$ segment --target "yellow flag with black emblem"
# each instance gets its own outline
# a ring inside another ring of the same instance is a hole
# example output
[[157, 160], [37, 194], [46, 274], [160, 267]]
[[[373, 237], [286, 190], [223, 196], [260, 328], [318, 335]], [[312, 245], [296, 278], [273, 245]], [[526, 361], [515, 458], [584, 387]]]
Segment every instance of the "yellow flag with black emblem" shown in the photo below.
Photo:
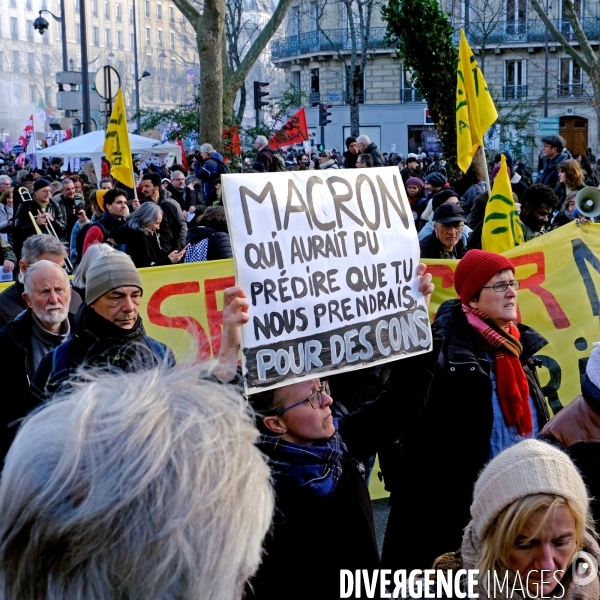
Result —
[[457, 164], [463, 172], [467, 171], [478, 148], [483, 146], [483, 138], [488, 129], [498, 119], [498, 114], [484, 78], [479, 68], [466, 39], [463, 28], [461, 31], [461, 37], [459, 49], [459, 59], [457, 75], [456, 110], [457, 142]]
[[486, 206], [482, 235], [482, 250], [498, 253], [502, 253], [509, 249], [524, 243], [524, 238], [519, 215], [512, 193], [505, 155], [502, 153], [500, 167], [493, 186], [490, 198]]
[[118, 91], [116, 100], [105, 134], [105, 140], [103, 149], [110, 164], [110, 173], [112, 177], [130, 188], [134, 188], [132, 156], [131, 154], [129, 136], [127, 125], [123, 94], [121, 87]]

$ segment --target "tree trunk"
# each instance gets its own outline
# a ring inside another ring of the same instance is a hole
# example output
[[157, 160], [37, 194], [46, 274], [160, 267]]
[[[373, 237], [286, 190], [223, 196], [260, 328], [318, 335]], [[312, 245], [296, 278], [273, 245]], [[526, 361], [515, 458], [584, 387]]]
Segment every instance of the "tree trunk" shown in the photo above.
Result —
[[360, 123], [359, 110], [358, 96], [356, 90], [354, 93], [354, 98], [352, 103], [350, 106], [350, 118], [351, 136], [355, 137], [359, 136]]
[[240, 89], [240, 101], [237, 113], [237, 124], [241, 124], [243, 119], [246, 106], [247, 99], [247, 95], [246, 86], [242, 85]]
[[221, 42], [223, 37], [225, 14], [225, 0], [205, 0], [203, 15], [197, 38], [200, 66], [200, 88], [201, 92], [200, 110], [199, 143], [210, 142], [216, 150], [220, 150], [222, 146], [223, 114], [223, 68]]

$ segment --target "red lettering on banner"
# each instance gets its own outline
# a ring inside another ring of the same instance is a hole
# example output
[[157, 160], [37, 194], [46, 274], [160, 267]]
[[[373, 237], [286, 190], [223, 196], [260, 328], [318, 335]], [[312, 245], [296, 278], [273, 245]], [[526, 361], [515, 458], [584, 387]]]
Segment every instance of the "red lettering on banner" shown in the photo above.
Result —
[[200, 292], [200, 283], [196, 281], [192, 282], [176, 283], [163, 286], [154, 292], [149, 301], [147, 311], [150, 322], [155, 325], [168, 328], [178, 328], [188, 331], [196, 341], [198, 350], [196, 360], [199, 361], [209, 360], [211, 353], [210, 344], [205, 331], [200, 323], [192, 317], [188, 316], [169, 317], [161, 313], [161, 304], [168, 298], [172, 296], [184, 294], [195, 294]]
[[[516, 267], [531, 264], [535, 264], [537, 268], [536, 273], [524, 279], [520, 279], [521, 285], [520, 289], [528, 289], [540, 297], [556, 329], [564, 329], [570, 327], [570, 322], [567, 316], [552, 293], [548, 290], [541, 287], [541, 285], [545, 280], [545, 257], [543, 252], [536, 252], [509, 259]], [[521, 321], [520, 311], [518, 317]]]
[[205, 302], [207, 317], [213, 352], [213, 356], [217, 356], [220, 350], [220, 346], [222, 337], [222, 311], [217, 309], [216, 292], [224, 290], [235, 285], [235, 276], [225, 277], [226, 278], [209, 279], [205, 280]]
[[442, 288], [446, 288], [453, 287], [454, 281], [454, 272], [450, 266], [438, 264], [433, 265], [427, 265], [426, 272], [431, 274], [433, 278], [434, 277], [441, 278], [442, 282]]

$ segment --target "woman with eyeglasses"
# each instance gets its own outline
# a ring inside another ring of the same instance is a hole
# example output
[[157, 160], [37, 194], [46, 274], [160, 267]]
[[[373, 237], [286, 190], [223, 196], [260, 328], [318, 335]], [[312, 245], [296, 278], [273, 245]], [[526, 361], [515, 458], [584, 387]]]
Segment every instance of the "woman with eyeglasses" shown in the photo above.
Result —
[[[392, 367], [388, 388], [374, 401], [364, 405], [356, 412], [334, 420], [331, 411], [332, 400], [327, 382], [315, 378], [251, 395], [248, 400], [257, 414], [257, 425], [262, 434], [259, 447], [268, 458], [272, 469], [276, 501], [273, 525], [266, 539], [263, 561], [247, 592], [248, 599], [329, 600], [340, 597], [340, 569], [378, 569], [380, 565], [370, 498], [360, 463], [376, 453], [382, 443], [396, 440], [423, 407], [431, 380], [436, 355], [435, 351], [396, 361]], [[248, 321], [248, 303], [242, 288], [226, 289], [223, 314], [224, 330], [219, 363], [225, 362], [227, 354], [232, 358], [230, 373], [216, 372], [220, 380], [227, 381], [234, 377], [239, 347], [239, 325]], [[424, 275], [425, 265], [419, 265], [420, 289], [428, 303], [433, 287], [430, 274]]]
[[393, 569], [430, 569], [435, 558], [450, 549], [460, 547], [463, 530], [469, 522], [474, 483], [485, 464], [505, 449], [522, 440], [535, 437], [550, 417], [535, 369], [539, 362], [533, 356], [549, 342], [534, 330], [518, 322], [517, 293], [519, 287], [514, 265], [502, 255], [475, 249], [469, 251], [459, 262], [454, 275], [454, 286], [459, 298], [444, 302], [439, 308], [432, 329], [444, 338], [427, 403], [416, 422], [401, 440], [402, 452], [395, 464], [395, 473], [399, 478], [399, 485], [392, 490], [391, 505], [382, 558], [383, 567]]

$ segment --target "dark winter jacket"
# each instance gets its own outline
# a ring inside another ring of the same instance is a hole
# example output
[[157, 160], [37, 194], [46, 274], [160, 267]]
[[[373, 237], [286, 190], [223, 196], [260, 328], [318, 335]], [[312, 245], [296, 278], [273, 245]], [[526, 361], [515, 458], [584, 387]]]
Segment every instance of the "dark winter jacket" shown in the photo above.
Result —
[[194, 171], [196, 176], [202, 183], [202, 189], [204, 202], [207, 206], [212, 204], [217, 200], [215, 184], [221, 173], [228, 172], [229, 170], [223, 161], [223, 156], [216, 151], [209, 158], [200, 163], [194, 163]]
[[460, 259], [466, 254], [467, 250], [461, 238], [459, 238], [458, 242], [451, 252], [446, 252], [441, 244], [434, 231], [425, 237], [419, 242], [421, 255], [421, 259], [447, 259], [451, 258], [456, 259]]
[[161, 247], [169, 254], [172, 250], [181, 249], [185, 246], [185, 242], [187, 231], [187, 224], [179, 204], [174, 200], [170, 198], [170, 193], [161, 189], [160, 193], [161, 197], [158, 204], [163, 213], [163, 217], [161, 225]]
[[259, 152], [256, 158], [255, 162], [259, 162], [264, 166], [265, 172], [276, 172], [275, 153], [275, 149], [269, 145], [265, 145]]
[[[489, 459], [493, 419], [491, 367], [477, 331], [468, 324], [459, 299], [445, 301], [440, 307], [432, 330], [443, 337], [443, 345], [438, 357], [431, 390], [426, 404], [418, 418], [400, 440], [401, 450], [392, 484], [391, 509], [383, 548], [382, 567], [392, 569], [430, 569], [435, 558], [451, 548], [460, 548], [463, 530], [469, 522], [473, 488], [480, 472]], [[520, 359], [528, 380], [530, 393], [537, 408], [538, 423], [541, 428], [548, 420], [548, 411], [535, 369], [534, 354], [547, 344], [547, 340], [527, 326], [518, 323], [523, 349]], [[417, 380], [411, 376], [400, 389], [410, 390]], [[408, 393], [404, 406], [409, 409], [413, 397]]]
[[422, 179], [423, 175], [420, 168], [415, 169], [411, 169], [406, 165], [400, 172], [404, 185], [406, 185], [406, 182], [409, 178], [414, 177]]
[[84, 364], [90, 368], [111, 366], [127, 371], [150, 369], [165, 363], [169, 366], [175, 365], [175, 359], [171, 350], [165, 345], [153, 340], [153, 346], [159, 346], [163, 348], [162, 356], [157, 356], [153, 348], [148, 342], [142, 320], [139, 316], [133, 328], [123, 329], [106, 320], [84, 302], [78, 311], [71, 331], [72, 335], [61, 350], [66, 352], [67, 360], [64, 368], [52, 373], [53, 353], [47, 354], [42, 360], [33, 380], [33, 391], [41, 398], [46, 398], [55, 392], [61, 384], [72, 376], [80, 365]]
[[91, 222], [85, 231], [82, 229], [78, 235], [77, 246], [81, 240], [81, 236], [83, 236], [83, 243], [80, 245], [82, 250], [81, 255], [82, 257], [92, 243], [104, 243], [109, 239], [113, 239], [120, 250], [125, 249], [120, 247], [124, 243], [119, 230], [123, 227], [125, 220], [112, 215], [109, 211], [105, 211], [99, 219]]
[[[32, 311], [28, 309], [19, 314], [14, 320], [0, 329], [0, 363], [4, 377], [2, 400], [0, 404], [0, 470], [4, 458], [16, 434], [19, 425], [18, 420], [23, 418], [39, 403], [37, 398], [30, 392], [30, 380], [34, 377], [30, 365], [30, 356], [33, 352], [31, 344], [32, 327], [36, 326], [33, 320]], [[58, 344], [61, 338], [56, 336]]]
[[581, 388], [583, 393], [564, 408], [540, 431], [539, 438], [549, 441], [559, 446], [567, 452], [578, 468], [587, 486], [591, 500], [592, 515], [598, 526], [600, 522], [600, 478], [598, 474], [600, 470], [600, 391], [585, 374]]
[[387, 166], [385, 159], [375, 143], [372, 141], [362, 153], [371, 155], [373, 159], [373, 167], [382, 167]]
[[356, 164], [359, 154], [355, 154], [347, 150], [347, 151], [343, 153], [343, 164], [344, 168], [355, 168]]
[[540, 183], [548, 186], [554, 190], [557, 186], [559, 177], [557, 166], [560, 162], [567, 160], [570, 158], [568, 154], [562, 152], [550, 160], [546, 160], [544, 166], [543, 170], [539, 171], [537, 178], [536, 183]]
[[[374, 530], [372, 510], [368, 490], [358, 464], [374, 454], [383, 442], [393, 439], [411, 424], [425, 401], [429, 389], [435, 358], [441, 346], [438, 339], [434, 344], [435, 351], [395, 362], [387, 388], [376, 401], [365, 404], [356, 412], [339, 419], [338, 430], [348, 450], [342, 458], [342, 474], [334, 492], [324, 497], [318, 497], [305, 486], [300, 488], [294, 481], [277, 473], [277, 465], [273, 465], [275, 485], [276, 505], [273, 528], [265, 540], [265, 556], [257, 574], [251, 582], [254, 592], [247, 597], [262, 600], [331, 600], [339, 597], [340, 569], [379, 569], [379, 559]], [[306, 573], [311, 558], [325, 551], [322, 568], [315, 567], [310, 575]], [[407, 381], [414, 381], [409, 398], [405, 396]], [[292, 586], [290, 579], [290, 572], [295, 573]]]
[[[24, 241], [29, 237], [37, 234], [29, 215], [31, 212], [35, 218], [42, 210], [41, 206], [33, 200], [19, 203], [14, 222], [13, 235], [15, 252], [19, 257]], [[66, 245], [66, 216], [64, 206], [58, 204], [55, 200], [51, 199], [45, 209], [54, 219], [52, 226], [60, 241]], [[46, 226], [40, 226], [41, 233], [48, 233]]]
[[186, 186], [181, 189], [176, 188], [169, 184], [168, 189], [171, 194], [171, 198], [178, 203], [182, 211], [189, 211], [191, 206], [201, 206], [205, 205], [201, 193]]
[[[207, 261], [233, 258], [229, 233], [220, 232], [208, 227], [202, 225], [188, 231], [186, 242], [190, 244], [185, 257], [185, 262], [199, 262], [195, 257], [200, 253], [205, 254]], [[196, 247], [194, 246], [201, 244], [202, 248]]]
[[148, 234], [139, 230], [135, 230], [125, 226], [122, 230], [126, 239], [125, 251], [131, 258], [134, 264], [138, 268], [142, 268], [161, 265], [168, 265], [172, 264], [166, 252], [162, 249], [156, 234]]

